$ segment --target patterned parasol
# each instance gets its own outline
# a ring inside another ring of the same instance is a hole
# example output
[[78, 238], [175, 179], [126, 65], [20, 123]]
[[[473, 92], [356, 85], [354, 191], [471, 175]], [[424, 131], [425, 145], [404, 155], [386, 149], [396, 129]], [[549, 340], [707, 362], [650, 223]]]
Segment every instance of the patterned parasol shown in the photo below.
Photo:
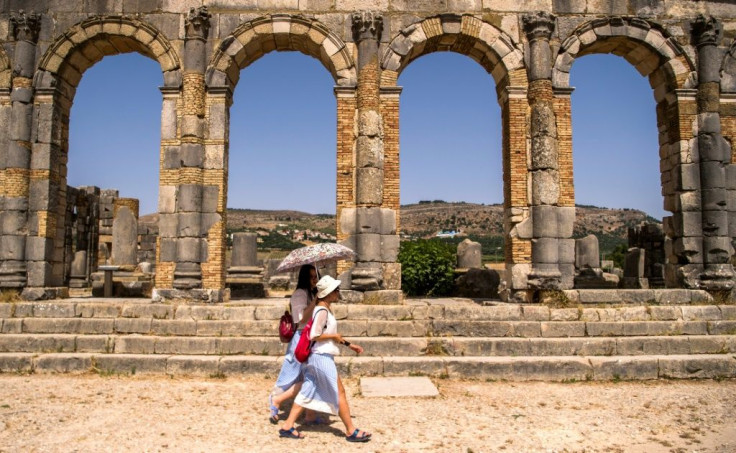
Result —
[[345, 259], [349, 260], [354, 259], [356, 255], [354, 251], [347, 247], [336, 243], [320, 243], [293, 250], [285, 257], [277, 268], [276, 272], [282, 272], [297, 268], [305, 264], [322, 264], [327, 262]]

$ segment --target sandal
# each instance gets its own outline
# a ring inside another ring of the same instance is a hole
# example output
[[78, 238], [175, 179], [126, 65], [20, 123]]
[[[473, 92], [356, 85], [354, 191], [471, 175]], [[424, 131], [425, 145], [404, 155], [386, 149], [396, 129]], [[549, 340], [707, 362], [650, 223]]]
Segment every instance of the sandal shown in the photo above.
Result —
[[277, 406], [273, 405], [272, 395], [270, 393], [268, 399], [270, 413], [269, 420], [271, 424], [277, 424], [279, 421], [279, 409]]
[[358, 429], [355, 429], [353, 433], [349, 436], [346, 436], [346, 440], [349, 442], [366, 442], [370, 440], [372, 435], [364, 431], [363, 430], [361, 436], [357, 435], [362, 431]]
[[281, 438], [298, 439], [302, 439], [305, 437], [300, 434], [302, 433], [297, 432], [295, 427], [290, 428], [292, 429], [287, 430], [283, 429], [279, 429], [279, 435]]

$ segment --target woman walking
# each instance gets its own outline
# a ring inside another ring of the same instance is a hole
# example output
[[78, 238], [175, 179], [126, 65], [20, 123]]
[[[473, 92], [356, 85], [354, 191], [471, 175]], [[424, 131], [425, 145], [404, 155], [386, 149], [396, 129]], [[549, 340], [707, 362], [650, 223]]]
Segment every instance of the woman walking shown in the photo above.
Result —
[[270, 415], [269, 419], [271, 423], [276, 424], [279, 420], [279, 408], [283, 402], [294, 397], [299, 390], [303, 379], [302, 372], [303, 364], [297, 361], [294, 356], [294, 350], [302, 333], [303, 328], [311, 317], [316, 301], [315, 294], [318, 275], [314, 265], [302, 265], [299, 272], [296, 289], [290, 298], [290, 307], [294, 322], [298, 323], [298, 328], [288, 345], [280, 373], [275, 384], [274, 388], [269, 396]]
[[279, 432], [280, 437], [299, 439], [305, 437], [293, 426], [304, 408], [316, 411], [339, 415], [345, 426], [345, 437], [348, 442], [365, 442], [371, 439], [371, 434], [357, 428], [353, 425], [343, 383], [338, 375], [333, 356], [340, 354], [339, 345], [346, 346], [358, 354], [363, 353], [363, 348], [347, 341], [337, 332], [337, 322], [331, 311], [331, 304], [338, 300], [341, 281], [325, 275], [317, 284], [317, 304], [312, 315], [314, 321], [310, 332], [304, 332], [303, 335], [310, 335], [310, 339], [315, 342], [304, 369], [304, 381], [295, 400], [289, 415]]

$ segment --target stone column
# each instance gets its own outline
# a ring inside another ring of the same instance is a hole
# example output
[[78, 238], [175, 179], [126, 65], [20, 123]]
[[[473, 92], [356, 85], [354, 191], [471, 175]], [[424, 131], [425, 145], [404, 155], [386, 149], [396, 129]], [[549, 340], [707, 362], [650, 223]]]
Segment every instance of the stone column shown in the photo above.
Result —
[[185, 23], [185, 37], [183, 66], [182, 109], [180, 133], [181, 141], [178, 159], [180, 165], [178, 186], [175, 193], [176, 231], [176, 262], [173, 284], [174, 288], [188, 290], [202, 287], [202, 262], [207, 260], [206, 253], [206, 241], [202, 240], [206, 233], [202, 227], [202, 205], [204, 153], [203, 127], [205, 112], [205, 89], [206, 45], [210, 24], [210, 15], [205, 7], [191, 9]]
[[[31, 135], [33, 116], [33, 97], [32, 79], [34, 74], [37, 42], [41, 23], [39, 15], [21, 11], [16, 15], [12, 15], [10, 19], [15, 46], [13, 65], [10, 118], [7, 124], [8, 134], [8, 148], [0, 153], [0, 167], [4, 177], [4, 183], [2, 187], [2, 234], [0, 238], [0, 287], [22, 288], [27, 285], [41, 287], [46, 286], [46, 263], [51, 246], [51, 240], [44, 237], [28, 237], [28, 218], [31, 169]], [[28, 271], [33, 271], [34, 278], [29, 281], [26, 276]], [[37, 262], [28, 270], [27, 260]]]
[[382, 16], [372, 12], [355, 12], [352, 16], [352, 31], [358, 48], [357, 135], [355, 142], [355, 195], [356, 205], [354, 214], [342, 210], [341, 223], [348, 218], [354, 232], [354, 245], [358, 256], [351, 274], [351, 288], [364, 293], [364, 297], [376, 302], [398, 302], [402, 299], [400, 289], [387, 289], [383, 265], [397, 262], [399, 240], [396, 230], [396, 210], [384, 207], [384, 126], [381, 111], [380, 86], [380, 69], [378, 50], [383, 24]]
[[555, 17], [547, 13], [540, 12], [523, 16], [524, 31], [529, 42], [529, 89], [528, 96], [531, 109], [530, 129], [531, 139], [531, 160], [530, 164], [532, 191], [531, 209], [532, 229], [532, 268], [528, 280], [529, 287], [536, 290], [561, 289], [561, 275], [559, 267], [559, 251], [560, 225], [568, 222], [567, 216], [574, 218], [574, 212], [559, 210], [560, 182], [557, 131], [552, 84], [552, 65], [551, 50], [549, 41], [555, 26]]
[[731, 155], [730, 147], [721, 134], [720, 105], [720, 78], [721, 54], [717, 47], [722, 33], [722, 26], [715, 18], [699, 16], [693, 24], [692, 30], [698, 54], [697, 129], [701, 197], [703, 246], [703, 271], [700, 276], [700, 286], [704, 289], [712, 291], [732, 290], [734, 286], [734, 272], [731, 264], [732, 248], [729, 235], [726, 182], [726, 168], [730, 165]]

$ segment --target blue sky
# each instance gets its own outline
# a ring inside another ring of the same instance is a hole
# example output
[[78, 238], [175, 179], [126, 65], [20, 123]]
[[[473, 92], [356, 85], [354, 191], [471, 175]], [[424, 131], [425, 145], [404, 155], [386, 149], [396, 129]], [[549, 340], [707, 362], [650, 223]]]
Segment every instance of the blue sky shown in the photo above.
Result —
[[[335, 149], [336, 125], [334, 83], [328, 72], [317, 60], [296, 52], [271, 52], [242, 70], [231, 110], [228, 207], [258, 209], [292, 209], [315, 213], [335, 213]], [[492, 204], [502, 202], [501, 114], [492, 77], [468, 57], [443, 51], [422, 57], [411, 63], [398, 80], [403, 89], [400, 108], [401, 186], [402, 204], [435, 199]], [[660, 219], [665, 213], [660, 189], [655, 104], [649, 82], [624, 60], [612, 55], [589, 55], [575, 61], [571, 74], [573, 117], [573, 160], [577, 203], [616, 208], [635, 208]], [[156, 62], [134, 53], [107, 57], [87, 71], [80, 82], [71, 112], [68, 181], [71, 186], [93, 185], [120, 190], [120, 196], [140, 198], [142, 215], [157, 210], [161, 96], [162, 75]]]

